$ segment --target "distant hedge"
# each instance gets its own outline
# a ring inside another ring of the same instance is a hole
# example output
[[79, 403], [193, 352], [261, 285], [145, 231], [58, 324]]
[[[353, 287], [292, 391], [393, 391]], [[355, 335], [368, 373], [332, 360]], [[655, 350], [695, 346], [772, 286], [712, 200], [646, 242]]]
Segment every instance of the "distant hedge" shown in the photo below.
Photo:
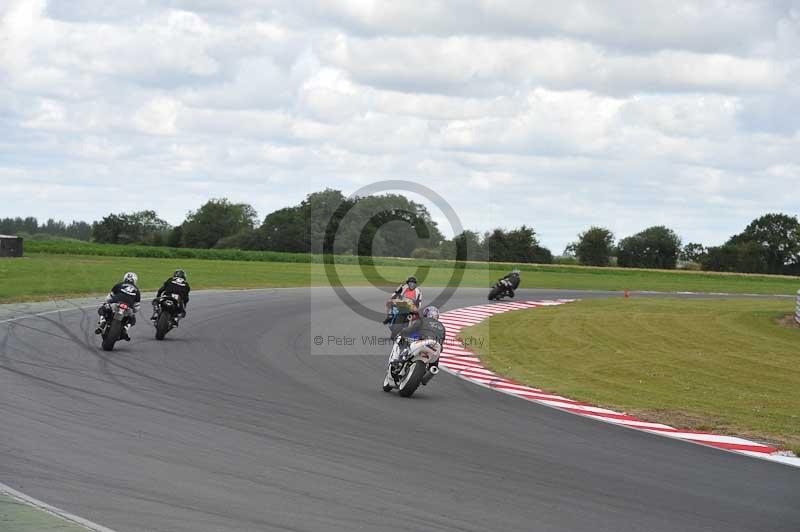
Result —
[[310, 263], [314, 260], [310, 254], [260, 251], [244, 251], [233, 249], [206, 249], [132, 245], [86, 243], [71, 241], [26, 241], [24, 245], [26, 253], [39, 253], [81, 255], [131, 257], [154, 258], [173, 258], [242, 261], [278, 262]]

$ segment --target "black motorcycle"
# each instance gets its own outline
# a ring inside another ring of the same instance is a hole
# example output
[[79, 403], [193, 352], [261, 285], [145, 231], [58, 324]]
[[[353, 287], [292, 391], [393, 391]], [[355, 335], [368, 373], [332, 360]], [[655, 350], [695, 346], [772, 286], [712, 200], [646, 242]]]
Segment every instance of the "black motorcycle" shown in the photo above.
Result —
[[166, 294], [154, 300], [155, 315], [153, 322], [156, 330], [155, 337], [158, 340], [163, 340], [168, 332], [175, 327], [174, 322], [175, 318], [180, 313], [181, 301], [179, 294]]
[[110, 303], [105, 305], [105, 315], [106, 319], [101, 332], [103, 350], [108, 351], [112, 351], [116, 342], [122, 339], [122, 335], [125, 327], [134, 313], [134, 310], [125, 303]]
[[497, 283], [493, 285], [488, 296], [488, 300], [498, 300], [498, 301], [504, 297], [512, 297], [513, 290], [511, 282], [509, 279], [500, 279]]

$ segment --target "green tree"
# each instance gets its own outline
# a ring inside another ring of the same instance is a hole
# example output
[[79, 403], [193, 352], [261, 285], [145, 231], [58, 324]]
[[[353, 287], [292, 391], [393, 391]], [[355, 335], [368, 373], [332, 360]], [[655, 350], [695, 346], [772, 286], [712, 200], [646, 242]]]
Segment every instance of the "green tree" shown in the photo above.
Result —
[[698, 243], [687, 243], [682, 249], [679, 258], [684, 261], [699, 263], [701, 263], [707, 254], [707, 250], [706, 247]]
[[763, 250], [768, 273], [783, 273], [790, 265], [800, 263], [800, 223], [796, 217], [780, 213], [770, 213], [753, 220], [741, 233], [732, 237], [727, 244], [737, 245], [749, 242], [758, 244]]
[[489, 261], [510, 262], [523, 262], [528, 263], [540, 261], [547, 262], [552, 262], [552, 255], [549, 251], [539, 245], [535, 231], [531, 228], [524, 225], [519, 228], [508, 231], [499, 228], [485, 234], [484, 243]]
[[167, 242], [168, 247], [181, 247], [183, 243], [183, 230], [182, 226], [176, 226], [168, 233]]
[[335, 249], [340, 252], [353, 252], [361, 256], [393, 256], [410, 257], [415, 248], [437, 248], [444, 239], [426, 208], [402, 195], [392, 194], [358, 197], [339, 223]]
[[455, 236], [453, 240], [454, 248], [453, 258], [457, 258], [461, 260], [482, 261], [487, 259], [487, 251], [479, 233], [467, 230]]
[[258, 249], [273, 251], [294, 252], [311, 252], [307, 210], [298, 206], [284, 208], [269, 214], [265, 219], [262, 225], [257, 230]]
[[92, 225], [92, 236], [95, 241], [100, 243], [127, 244], [139, 243], [152, 244], [163, 243], [163, 237], [170, 229], [169, 223], [159, 218], [153, 210], [146, 210], [127, 214], [110, 214]]
[[630, 237], [623, 239], [619, 242], [617, 256], [619, 266], [626, 267], [669, 269], [675, 269], [681, 248], [681, 240], [672, 230], [663, 226], [654, 226]]
[[244, 230], [254, 228], [257, 218], [257, 214], [253, 207], [248, 204], [242, 203], [235, 204], [223, 199], [210, 199], [196, 211], [190, 212], [182, 226], [182, 237], [183, 245], [187, 247], [212, 248], [220, 239], [237, 234]]
[[722, 246], [710, 247], [700, 261], [703, 270], [712, 271], [748, 273], [767, 273], [768, 269], [766, 249], [758, 243], [750, 241], [736, 244], [728, 243]]
[[701, 266], [703, 270], [711, 271], [730, 272], [736, 271], [739, 256], [737, 246], [728, 244], [730, 245], [714, 246], [708, 248], [701, 262]]
[[610, 230], [603, 228], [594, 226], [586, 231], [578, 235], [578, 240], [574, 245], [574, 253], [579, 263], [583, 265], [596, 266], [607, 266], [609, 265], [614, 245], [614, 235]]
[[534, 246], [534, 247], [530, 262], [541, 264], [552, 264], [554, 259], [552, 253], [549, 249], [539, 245]]
[[355, 201], [345, 197], [340, 190], [329, 189], [309, 194], [300, 205], [302, 211], [302, 221], [306, 224], [312, 252], [321, 253], [326, 239], [333, 240], [338, 233], [340, 223], [345, 214], [351, 209]]

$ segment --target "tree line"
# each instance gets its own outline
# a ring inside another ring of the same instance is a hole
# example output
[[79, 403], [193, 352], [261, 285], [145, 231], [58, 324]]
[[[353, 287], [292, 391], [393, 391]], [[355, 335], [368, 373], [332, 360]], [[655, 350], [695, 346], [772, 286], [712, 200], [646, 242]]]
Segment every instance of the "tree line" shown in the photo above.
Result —
[[497, 229], [481, 234], [467, 230], [452, 239], [445, 238], [425, 206], [398, 194], [371, 195], [362, 197], [346, 197], [340, 190], [328, 189], [310, 194], [299, 204], [274, 211], [259, 222], [256, 211], [248, 204], [232, 203], [225, 199], [212, 199], [195, 211], [191, 211], [181, 225], [171, 227], [151, 210], [127, 214], [110, 214], [94, 224], [92, 233], [94, 242], [120, 244], [132, 243], [200, 248], [234, 248], [248, 250], [311, 253], [329, 253], [368, 256], [386, 256], [553, 263], [552, 253], [540, 245], [534, 229], [524, 225], [511, 230]]
[[23, 218], [19, 217], [13, 218], [8, 217], [0, 219], [0, 234], [29, 236], [36, 235], [45, 235], [62, 237], [88, 241], [92, 235], [92, 226], [86, 222], [80, 221], [73, 221], [68, 224], [62, 221], [57, 221], [53, 219], [48, 219], [44, 224], [40, 224], [36, 217], [29, 217]]
[[[347, 197], [339, 190], [327, 189], [309, 194], [299, 204], [274, 211], [261, 220], [253, 207], [245, 203], [233, 203], [226, 199], [212, 199], [189, 213], [181, 224], [173, 227], [151, 210], [128, 213], [112, 213], [93, 223], [49, 221], [40, 225], [35, 218], [8, 218], [0, 220], [0, 233], [47, 234], [105, 243], [200, 248], [233, 248], [247, 250], [311, 253], [329, 252], [339, 254], [551, 264], [555, 260], [551, 251], [541, 245], [534, 229], [526, 225], [511, 229], [499, 228], [482, 233], [467, 230], [451, 239], [445, 238], [425, 207], [401, 195], [393, 194]], [[650, 227], [618, 241], [611, 230], [601, 227], [592, 227], [578, 235], [576, 241], [568, 245], [559, 261], [584, 265], [671, 269], [680, 267], [715, 271], [800, 275], [800, 224], [797, 217], [772, 212], [754, 220], [740, 233], [733, 236], [723, 245], [707, 247], [697, 243], [684, 244], [673, 230], [664, 226]]]
[[684, 265], [707, 271], [800, 275], [800, 223], [796, 217], [780, 213], [769, 213], [753, 220], [742, 232], [731, 236], [724, 245], [707, 247], [698, 243], [688, 243], [684, 246], [676, 233], [667, 227], [657, 226], [648, 228], [615, 244], [614, 234], [607, 228], [593, 227], [578, 235], [578, 240], [567, 247], [565, 254], [574, 256], [579, 264], [595, 266], [608, 266], [616, 260], [616, 265], [624, 267], [675, 269], [681, 261]]

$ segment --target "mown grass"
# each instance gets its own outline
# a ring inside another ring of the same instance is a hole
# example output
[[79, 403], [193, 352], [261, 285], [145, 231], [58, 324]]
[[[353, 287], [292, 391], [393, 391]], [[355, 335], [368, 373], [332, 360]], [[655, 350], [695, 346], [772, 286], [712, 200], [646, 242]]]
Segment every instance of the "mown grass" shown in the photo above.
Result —
[[525, 383], [580, 400], [633, 413], [645, 419], [684, 428], [740, 435], [778, 443], [800, 454], [800, 328], [787, 327], [784, 318], [794, 310], [794, 301], [756, 300], [696, 300], [624, 298], [582, 301], [559, 307], [541, 308], [498, 315], [462, 333], [488, 339], [479, 351], [485, 364], [495, 371]]
[[30, 505], [19, 501], [5, 494], [0, 493], [0, 529], [4, 532], [86, 532], [87, 529]]
[[[136, 256], [56, 254], [32, 252], [28, 249], [26, 257], [19, 259], [0, 259], [0, 302], [71, 296], [105, 291], [128, 270], [137, 271], [143, 289], [155, 289], [177, 266], [189, 271], [193, 288], [238, 288], [323, 286], [330, 283], [320, 262], [295, 262], [293, 258], [305, 260], [310, 256], [301, 254], [282, 254], [279, 261], [266, 260], [271, 254], [264, 255], [264, 260], [241, 260], [188, 257], [140, 257]], [[688, 291], [772, 294], [793, 294], [800, 286], [800, 279], [784, 277], [718, 274], [668, 271], [564, 266], [522, 265], [522, 288], [551, 289]], [[453, 264], [446, 261], [420, 261], [405, 259], [374, 259], [370, 265], [359, 266], [357, 257], [337, 257], [336, 271], [344, 285], [365, 285], [371, 282], [393, 286], [415, 272], [426, 286], [445, 286], [453, 275]], [[468, 263], [458, 285], [465, 287], [486, 287], [511, 269], [512, 265], [492, 263]], [[105, 254], [119, 247], [126, 251], [136, 247], [114, 246], [108, 249], [101, 248]], [[168, 250], [172, 248], [152, 248], [140, 246], [146, 250]], [[227, 250], [198, 250], [206, 253]], [[233, 251], [235, 253], [258, 253]]]
[[[463, 268], [463, 286], [486, 286], [515, 266], [523, 271], [523, 287], [560, 289], [685, 291], [769, 294], [794, 294], [800, 286], [800, 278], [796, 277], [700, 272], [587, 267], [558, 265], [519, 264], [476, 262], [458, 263], [446, 260], [337, 256], [335, 260], [342, 272], [342, 283], [363, 284], [376, 275], [368, 269], [373, 266], [394, 284], [419, 268], [427, 269], [426, 282], [428, 286], [442, 286], [447, 283], [454, 268]], [[40, 268], [44, 275], [58, 275], [59, 267], [75, 271], [75, 263], [89, 264], [89, 257], [121, 258], [102, 263], [116, 269], [133, 269], [133, 265], [146, 271], [151, 264], [160, 270], [174, 268], [176, 264], [187, 265], [202, 276], [193, 278], [203, 286], [247, 287], [260, 286], [299, 286], [327, 284], [326, 276], [312, 274], [323, 261], [322, 255], [254, 251], [176, 248], [95, 244], [76, 241], [26, 241], [26, 256], [36, 264], [29, 266], [33, 270]], [[0, 284], [4, 273], [10, 277], [24, 268], [0, 261]], [[149, 263], [131, 259], [158, 259], [164, 262]], [[359, 264], [366, 261], [365, 274]], [[199, 261], [210, 261], [216, 264], [204, 264]], [[84, 275], [79, 267], [77, 275]], [[0, 285], [0, 299], [4, 291]]]
[[[126, 271], [134, 271], [138, 274], [140, 287], [144, 290], [155, 290], [179, 266], [187, 271], [193, 289], [214, 288], [245, 288], [327, 286], [331, 284], [322, 265], [305, 263], [213, 260], [201, 259], [178, 259], [34, 254], [20, 259], [0, 259], [0, 302], [24, 301], [102, 293], [118, 282]], [[394, 287], [414, 271], [411, 264], [397, 266], [376, 266], [363, 269], [357, 265], [336, 265], [340, 285], [363, 286], [373, 283]], [[490, 279], [500, 277], [504, 272], [500, 270], [471, 270], [466, 272], [461, 286], [488, 287]], [[426, 286], [445, 286], [453, 271], [436, 267], [423, 276]]]

